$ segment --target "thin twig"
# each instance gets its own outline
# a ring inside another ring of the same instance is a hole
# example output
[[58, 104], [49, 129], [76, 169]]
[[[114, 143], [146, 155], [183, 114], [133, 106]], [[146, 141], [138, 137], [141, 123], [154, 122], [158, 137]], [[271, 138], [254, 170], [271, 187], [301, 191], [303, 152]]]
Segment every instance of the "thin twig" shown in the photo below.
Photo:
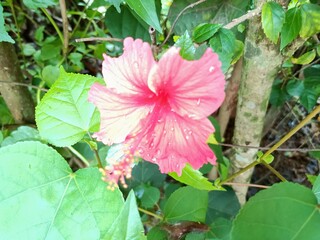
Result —
[[151, 46], [154, 58], [155, 56], [155, 59], [158, 53], [158, 48], [156, 38], [156, 32], [154, 28], [150, 26], [149, 29], [149, 33], [151, 40]]
[[67, 147], [70, 151], [84, 163], [87, 167], [91, 165], [90, 164], [83, 155], [79, 153], [76, 149], [71, 146], [70, 146], [68, 147]]
[[163, 217], [162, 217], [147, 210], [143, 209], [139, 207], [138, 208], [139, 211], [151, 216], [152, 216], [158, 219], [163, 220]]
[[56, 23], [48, 12], [45, 8], [41, 8], [42, 11], [46, 16], [52, 25], [55, 29], [62, 43], [63, 45], [64, 43], [64, 41], [63, 36], [59, 28]]
[[246, 14], [241, 16], [241, 17], [233, 19], [230, 23], [226, 24], [223, 28], [228, 29], [230, 29], [241, 23], [258, 15], [259, 15], [262, 9], [261, 5], [260, 7], [258, 7], [253, 10], [248, 11]]
[[167, 42], [170, 37], [171, 34], [178, 20], [184, 12], [191, 8], [192, 8], [206, 1], [207, 0], [202, 0], [198, 1], [187, 6], [178, 14], [171, 27], [165, 39], [161, 45], [160, 44], [160, 48]]
[[123, 39], [116, 38], [102, 37], [90, 37], [88, 38], [81, 38], [75, 39], [75, 42], [82, 42], [97, 41], [108, 41], [123, 42]]
[[268, 186], [256, 184], [244, 183], [243, 183], [227, 182], [225, 183], [224, 184], [224, 185], [228, 185], [233, 186], [233, 185], [240, 186], [246, 186], [251, 187], [262, 188], [266, 189], [271, 187]]
[[63, 52], [64, 58], [66, 55], [68, 50], [69, 40], [69, 34], [68, 29], [69, 25], [67, 16], [66, 5], [65, 0], [59, 0], [60, 4], [61, 12], [63, 27]]
[[34, 89], [38, 89], [42, 91], [46, 92], [49, 90], [47, 89], [35, 86], [30, 84], [24, 83], [14, 82], [0, 81], [1, 83], [5, 83], [9, 84], [22, 86], [29, 87]]
[[[217, 145], [228, 147], [233, 147], [248, 148], [264, 150], [268, 150], [272, 148], [270, 147], [263, 147], [248, 145], [229, 144], [227, 144], [229, 143], [220, 143]], [[296, 152], [313, 152], [320, 151], [320, 149], [309, 149], [291, 148], [279, 148], [274, 151], [284, 151], [289, 152], [287, 151]]]

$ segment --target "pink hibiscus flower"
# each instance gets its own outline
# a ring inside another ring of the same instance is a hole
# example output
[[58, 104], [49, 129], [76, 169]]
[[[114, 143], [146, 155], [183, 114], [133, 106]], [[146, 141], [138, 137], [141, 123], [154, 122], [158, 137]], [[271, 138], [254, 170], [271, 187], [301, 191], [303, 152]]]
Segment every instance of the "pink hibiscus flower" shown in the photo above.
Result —
[[125, 156], [112, 162], [103, 171], [106, 180], [116, 185], [119, 179], [125, 186], [124, 177], [130, 177], [134, 156], [138, 156], [147, 161], [157, 164], [162, 173], [174, 172], [180, 173], [187, 162], [196, 169], [209, 162], [214, 165], [216, 158], [206, 142], [210, 134], [214, 132], [214, 128], [207, 117], [219, 108], [225, 97], [224, 88], [225, 82], [218, 56], [208, 48], [201, 59], [193, 61], [184, 60], [179, 54], [179, 48], [171, 47], [158, 62], [154, 60], [150, 45], [138, 39], [126, 38], [124, 42], [124, 54], [116, 59], [104, 55], [103, 74], [106, 86], [95, 83], [89, 91], [89, 101], [96, 105], [101, 115], [101, 122], [100, 131], [94, 134], [95, 139], [108, 145], [123, 143]]

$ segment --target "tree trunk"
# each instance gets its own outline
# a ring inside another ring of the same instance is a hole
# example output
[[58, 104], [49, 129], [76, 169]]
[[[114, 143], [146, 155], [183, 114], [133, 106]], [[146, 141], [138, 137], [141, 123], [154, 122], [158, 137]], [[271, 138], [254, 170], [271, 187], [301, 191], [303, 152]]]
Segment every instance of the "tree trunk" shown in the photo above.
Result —
[[[279, 50], [279, 46], [273, 44], [266, 38], [261, 27], [261, 18], [257, 17], [250, 20], [245, 41], [244, 59], [240, 85], [239, 90], [233, 142], [234, 144], [259, 146], [261, 140], [265, 117], [272, 85], [283, 60]], [[232, 165], [232, 172], [237, 172], [255, 160], [257, 151], [256, 149], [242, 148], [234, 148], [232, 155], [230, 158]], [[241, 204], [244, 204], [246, 200], [246, 195], [248, 187], [244, 186], [235, 186], [234, 188]], [[241, 183], [249, 183], [252, 175], [253, 169], [252, 169], [234, 179], [234, 182]], [[257, 0], [257, 6], [261, 6], [266, 0]]]
[[16, 123], [33, 123], [35, 118], [34, 111], [34, 103], [31, 97], [31, 95], [27, 88], [23, 86], [19, 86], [15, 84], [23, 81], [23, 76], [21, 71], [19, 62], [13, 45], [5, 42], [1, 42], [0, 45], [0, 92], [10, 111]]

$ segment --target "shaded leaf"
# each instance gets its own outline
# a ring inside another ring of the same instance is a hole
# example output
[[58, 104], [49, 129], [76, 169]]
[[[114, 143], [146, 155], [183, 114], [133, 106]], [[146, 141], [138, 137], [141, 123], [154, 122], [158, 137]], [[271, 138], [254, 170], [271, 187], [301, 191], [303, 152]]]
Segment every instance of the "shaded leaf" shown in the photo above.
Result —
[[216, 239], [223, 240], [230, 240], [231, 235], [230, 237], [232, 226], [232, 221], [228, 219], [222, 218], [216, 218], [210, 225], [210, 231], [206, 234], [207, 238], [211, 238], [210, 239], [215, 237]]
[[144, 21], [149, 25], [156, 29], [158, 32], [162, 33], [162, 31], [157, 14], [156, 10], [155, 3], [154, 1], [146, 0], [126, 0], [126, 2], [135, 13]]
[[199, 43], [203, 42], [207, 40], [213, 36], [221, 27], [221, 24], [215, 24], [203, 23], [205, 24], [201, 24], [196, 27], [193, 32], [193, 37], [192, 37], [194, 42]]
[[298, 8], [293, 8], [289, 10], [288, 10], [285, 15], [285, 22], [282, 29], [281, 34], [281, 39], [280, 50], [281, 50], [293, 41], [298, 35], [301, 28], [302, 23], [300, 9]]
[[145, 208], [151, 208], [159, 201], [160, 197], [160, 190], [157, 188], [150, 186], [144, 184], [134, 189], [136, 196], [140, 199], [141, 203], [141, 206]]
[[188, 164], [183, 168], [182, 173], [180, 177], [176, 172], [172, 172], [168, 174], [170, 176], [176, 180], [180, 182], [193, 187], [197, 189], [210, 191], [211, 190], [218, 190], [207, 178], [202, 175], [200, 171], [196, 170], [195, 170]]
[[291, 79], [293, 80], [289, 80], [286, 86], [286, 89], [288, 93], [292, 96], [296, 96], [299, 97], [303, 92], [305, 88], [304, 87], [304, 82], [303, 80], [295, 79]]
[[113, 191], [106, 191], [106, 184], [101, 179], [101, 174], [97, 168], [86, 168], [73, 173], [65, 160], [52, 148], [39, 142], [20, 142], [0, 149], [0, 171], [1, 179], [0, 212], [6, 218], [0, 218], [0, 239], [99, 239], [110, 227], [120, 212], [123, 205], [122, 193], [117, 189]]
[[148, 240], [165, 240], [169, 239], [169, 237], [167, 233], [168, 232], [162, 229], [158, 226], [156, 226], [154, 227], [148, 232], [147, 237]]
[[263, 30], [266, 35], [272, 42], [276, 44], [278, 40], [284, 21], [285, 17], [285, 13], [283, 8], [282, 7], [282, 6], [275, 2], [266, 2], [263, 6], [262, 11], [262, 15], [261, 17]]
[[208, 192], [206, 191], [199, 190], [189, 186], [183, 187], [179, 189], [172, 193], [167, 202], [165, 206], [164, 211], [165, 218], [168, 222], [173, 223], [179, 221], [185, 221], [204, 222], [205, 220], [206, 211], [208, 206]]
[[139, 240], [141, 239], [145, 239], [144, 234], [144, 230], [141, 221], [136, 202], [135, 196], [133, 191], [131, 191], [128, 196], [122, 210], [117, 218], [113, 223], [109, 231], [104, 235], [103, 239], [108, 240], [119, 239], [128, 240], [135, 239]]
[[57, 66], [48, 65], [44, 67], [41, 74], [42, 76], [42, 80], [45, 81], [46, 85], [50, 88], [59, 77], [60, 73], [59, 67]]
[[300, 103], [306, 108], [308, 112], [311, 112], [313, 108], [316, 104], [317, 100], [319, 96], [319, 95], [314, 89], [306, 88], [303, 92], [300, 97]]
[[287, 90], [283, 87], [283, 83], [282, 80], [278, 79], [277, 78], [273, 84], [272, 89], [270, 96], [270, 103], [275, 106], [282, 106], [286, 101], [290, 99], [290, 95], [285, 91]]
[[319, 236], [319, 232], [320, 212], [317, 206], [317, 200], [313, 192], [309, 189], [300, 185], [287, 182], [273, 185], [270, 189], [264, 190], [259, 192], [246, 203], [236, 218], [233, 222], [232, 234], [232, 239], [243, 240], [249, 240], [264, 239], [267, 235], [271, 239], [301, 239], [316, 240]]
[[12, 132], [11, 132], [10, 136], [6, 137], [1, 144], [2, 147], [16, 143], [22, 141], [40, 141], [42, 140], [40, 136], [38, 131], [36, 129], [26, 126], [20, 126], [18, 129]]
[[[208, 0], [192, 8], [190, 8], [181, 15], [178, 20], [174, 28], [174, 33], [177, 35], [182, 35], [186, 30], [189, 31], [194, 28], [198, 25], [202, 23], [223, 24], [229, 23], [233, 19], [238, 17], [244, 14], [248, 6], [249, 0]], [[174, 0], [171, 6], [168, 18], [171, 24], [172, 24], [182, 10], [189, 5], [196, 2], [193, 0]]]
[[315, 34], [320, 32], [320, 6], [316, 4], [306, 3], [301, 6], [301, 10], [302, 25], [300, 31], [300, 36], [304, 38], [307, 38]]
[[134, 38], [139, 38], [144, 40], [150, 42], [150, 36], [148, 31], [135, 17], [130, 11], [127, 6], [121, 6], [121, 13], [118, 13], [115, 7], [111, 7], [107, 10], [105, 18], [105, 22], [106, 26], [112, 35], [114, 37], [122, 39], [130, 36]]
[[213, 191], [209, 192], [209, 196], [208, 209], [206, 215], [206, 223], [210, 225], [212, 223], [218, 218], [233, 219], [239, 211], [240, 209], [240, 205], [237, 197], [234, 192], [231, 188], [227, 188], [227, 191]]
[[320, 204], [320, 175], [318, 175], [313, 185], [313, 186], [312, 190], [315, 195], [317, 199], [318, 204]]
[[93, 104], [88, 102], [88, 91], [93, 83], [100, 80], [92, 76], [79, 74], [67, 73], [61, 67], [60, 75], [50, 90], [45, 95], [39, 104], [36, 108], [36, 121], [41, 137], [56, 146], [69, 146], [74, 144], [81, 140], [88, 131], [97, 131], [99, 124], [99, 113], [96, 109]]

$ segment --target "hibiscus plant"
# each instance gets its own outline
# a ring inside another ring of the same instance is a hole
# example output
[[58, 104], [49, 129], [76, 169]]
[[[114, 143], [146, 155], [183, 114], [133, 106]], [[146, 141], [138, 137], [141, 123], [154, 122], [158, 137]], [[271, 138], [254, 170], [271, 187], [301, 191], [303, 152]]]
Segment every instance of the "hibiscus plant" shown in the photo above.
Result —
[[[88, 1], [24, 0], [20, 3], [8, 0], [0, 4], [0, 122], [3, 126], [0, 135], [0, 239], [187, 239], [252, 240], [261, 239], [320, 239], [320, 172], [308, 176], [311, 188], [288, 181], [273, 165], [273, 153], [300, 129], [315, 118], [320, 111], [317, 101], [320, 95], [319, 35], [320, 31], [320, 7], [318, 1], [294, 0], [289, 1], [209, 0], [102, 0]], [[266, 149], [260, 147], [268, 110], [282, 105], [292, 99], [296, 100], [306, 112], [304, 119]], [[278, 178], [277, 183], [269, 186], [250, 183], [252, 172], [256, 165], [264, 166]], [[225, 134], [231, 114], [236, 114], [233, 126], [233, 140]], [[248, 186], [261, 190], [247, 199]], [[222, 151], [231, 146], [225, 143], [225, 138], [233, 141], [232, 152]], [[23, 37], [30, 24], [36, 24], [27, 38]], [[314, 148], [312, 157], [319, 158], [319, 154]], [[31, 81], [25, 83], [22, 76], [28, 77]], [[25, 42], [29, 37], [34, 43]]]

